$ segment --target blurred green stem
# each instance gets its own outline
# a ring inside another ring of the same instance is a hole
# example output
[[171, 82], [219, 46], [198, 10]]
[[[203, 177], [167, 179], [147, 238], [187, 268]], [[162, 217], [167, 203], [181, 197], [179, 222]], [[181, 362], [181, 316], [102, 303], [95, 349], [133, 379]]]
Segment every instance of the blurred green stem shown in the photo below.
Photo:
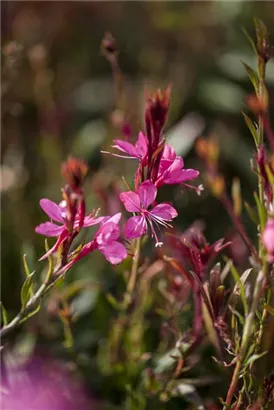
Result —
[[127, 310], [127, 309], [130, 304], [132, 300], [132, 296], [135, 288], [138, 271], [139, 262], [140, 258], [141, 244], [141, 238], [136, 239], [136, 245], [133, 260], [132, 267], [130, 275], [128, 282], [126, 291], [123, 304], [122, 306], [123, 310]]
[[48, 273], [45, 280], [39, 288], [35, 293], [29, 300], [26, 305], [25, 308], [20, 311], [11, 322], [4, 326], [0, 330], [0, 337], [2, 338], [8, 334], [21, 324], [24, 320], [28, 318], [29, 315], [36, 310], [41, 300], [47, 293], [65, 274], [65, 272], [58, 276], [58, 270], [54, 275], [50, 281], [50, 276]]
[[243, 335], [240, 348], [239, 357], [236, 364], [226, 399], [226, 405], [224, 406], [224, 410], [230, 408], [231, 404], [238, 382], [240, 374], [241, 369], [244, 362], [245, 358], [249, 345], [250, 340], [252, 335], [254, 324], [254, 320], [261, 296], [261, 292], [263, 283], [265, 275], [262, 269], [258, 274], [255, 286], [253, 299], [250, 311], [246, 318], [243, 330]]
[[111, 331], [112, 336], [110, 338], [110, 347], [111, 351], [112, 361], [117, 361], [118, 350], [120, 342], [124, 335], [125, 329], [128, 325], [128, 320], [127, 311], [132, 301], [133, 294], [135, 289], [138, 272], [139, 263], [140, 259], [141, 245], [141, 238], [138, 238], [136, 241], [134, 254], [131, 271], [127, 285], [126, 292], [125, 292], [123, 301], [121, 305], [121, 310], [117, 320], [116, 320]]

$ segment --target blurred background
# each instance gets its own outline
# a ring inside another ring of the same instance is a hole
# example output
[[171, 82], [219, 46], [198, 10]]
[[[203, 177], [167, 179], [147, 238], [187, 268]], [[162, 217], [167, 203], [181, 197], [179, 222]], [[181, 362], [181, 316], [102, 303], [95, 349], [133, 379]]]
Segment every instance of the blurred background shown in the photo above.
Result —
[[[88, 161], [90, 170], [85, 187], [89, 211], [100, 206], [104, 215], [120, 211], [118, 195], [122, 188], [121, 175], [132, 178], [135, 164], [100, 154], [101, 149], [109, 150], [113, 138], [127, 138], [134, 142], [139, 129], [143, 129], [145, 90], [164, 88], [172, 84], [171, 105], [166, 132], [169, 142], [185, 160], [186, 167], [202, 170], [202, 165], [195, 153], [194, 144], [197, 136], [215, 135], [221, 147], [221, 168], [226, 176], [228, 186], [235, 175], [241, 177], [244, 199], [251, 200], [256, 181], [249, 162], [253, 154], [253, 141], [244, 123], [241, 112], [245, 108], [244, 99], [253, 90], [241, 61], [256, 69], [256, 58], [243, 32], [243, 26], [254, 39], [253, 17], [260, 17], [268, 27], [273, 45], [274, 2], [226, 1], [99, 2], [19, 2], [7, 1], [1, 3], [2, 41], [2, 97], [1, 174], [2, 300], [11, 317], [20, 309], [20, 288], [24, 279], [22, 255], [26, 253], [29, 265], [38, 275], [43, 274], [44, 263], [37, 262], [44, 251], [44, 238], [34, 233], [35, 226], [47, 220], [39, 206], [39, 200], [44, 197], [59, 202], [63, 183], [60, 173], [60, 165], [70, 153]], [[113, 311], [105, 296], [106, 291], [119, 296], [122, 281], [120, 267], [114, 269], [105, 263], [100, 255], [95, 254], [70, 271], [65, 285], [52, 292], [43, 309], [21, 329], [12, 340], [14, 351], [37, 364], [36, 356], [51, 357], [63, 369], [86, 390], [82, 396], [86, 398], [85, 404], [73, 404], [71, 408], [143, 408], [140, 403], [135, 406], [126, 404], [123, 386], [129, 381], [104, 368], [103, 359], [98, 352], [107, 337]], [[230, 238], [235, 234], [227, 216], [218, 202], [206, 189], [200, 197], [194, 193], [176, 188], [161, 191], [160, 196], [173, 201], [180, 214], [176, 222], [179, 230], [184, 231], [197, 219], [204, 221], [206, 238], [211, 242], [223, 237]], [[117, 90], [110, 65], [99, 49], [106, 31], [112, 33], [120, 50], [118, 59], [122, 75], [121, 88]], [[64, 320], [57, 307], [65, 292], [71, 292], [71, 308], [76, 316], [63, 345], [65, 327]], [[200, 394], [211, 404], [222, 393], [209, 383], [210, 387], [202, 387]], [[268, 66], [267, 80], [270, 96], [273, 95], [274, 65], [271, 61]], [[188, 403], [172, 400], [162, 408], [188, 408]], [[148, 335], [148, 349], [157, 345], [156, 336]], [[158, 331], [158, 318], [152, 315], [151, 328]], [[247, 229], [251, 235], [256, 235], [244, 214]], [[273, 97], [269, 105], [273, 109]], [[154, 252], [149, 248], [147, 254]]]

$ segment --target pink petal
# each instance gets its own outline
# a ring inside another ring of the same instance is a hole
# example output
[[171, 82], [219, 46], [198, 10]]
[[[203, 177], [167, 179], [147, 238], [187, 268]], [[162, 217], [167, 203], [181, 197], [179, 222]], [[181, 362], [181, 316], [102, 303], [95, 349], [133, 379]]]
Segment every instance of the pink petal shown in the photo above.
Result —
[[138, 157], [138, 156], [136, 148], [131, 143], [121, 140], [114, 140], [115, 145], [111, 146], [114, 148], [119, 149], [119, 150], [128, 154], [133, 157], [139, 158]]
[[[86, 227], [87, 227], [103, 222], [105, 219], [105, 217], [100, 217], [96, 218], [89, 216], [88, 216], [84, 218], [84, 222], [83, 226]], [[79, 223], [78, 220], [77, 223]]]
[[50, 222], [46, 222], [39, 225], [35, 228], [35, 232], [42, 235], [51, 237], [55, 237], [59, 236], [64, 229], [65, 229], [64, 226], [59, 226], [55, 224]]
[[178, 184], [188, 180], [194, 179], [198, 177], [199, 173], [197, 170], [189, 169], [183, 169], [184, 163], [183, 159], [181, 157], [177, 156], [175, 160], [172, 163], [159, 177], [157, 181], [156, 182], [156, 186], [160, 186], [164, 184]]
[[121, 213], [117, 213], [117, 214], [107, 220], [106, 222], [102, 223], [101, 227], [100, 227], [95, 236], [96, 243], [99, 245], [103, 245], [107, 243], [108, 242], [118, 239], [120, 235], [120, 230], [118, 224], [120, 220], [121, 216]]
[[[120, 211], [119, 213], [117, 213], [108, 219], [107, 222], [112, 222], [116, 224], [118, 224], [120, 221], [122, 215]], [[104, 218], [106, 218], [105, 216]]]
[[162, 159], [167, 160], [174, 161], [176, 158], [176, 153], [174, 149], [167, 143], [166, 142], [164, 149], [162, 157]]
[[144, 158], [147, 154], [148, 150], [148, 142], [147, 138], [143, 133], [141, 130], [138, 135], [138, 138], [135, 145], [136, 150], [137, 154], [140, 159]]
[[[162, 177], [161, 178], [166, 180], [170, 175], [180, 171], [183, 167], [184, 166], [184, 162], [182, 158], [176, 155], [175, 151], [173, 151], [170, 146], [170, 148], [173, 152], [172, 156], [170, 153], [166, 154], [167, 158], [162, 157], [159, 168], [158, 177]], [[175, 154], [175, 158], [174, 156], [173, 154]]]
[[126, 210], [130, 212], [140, 212], [141, 207], [139, 195], [132, 191], [128, 191], [120, 194], [120, 199], [122, 202]]
[[67, 239], [68, 235], [68, 233], [66, 229], [64, 229], [58, 238], [56, 242], [52, 248], [38, 260], [40, 261], [45, 259], [53, 253], [56, 252], [60, 245]]
[[51, 219], [55, 221], [62, 222], [63, 224], [63, 221], [60, 207], [54, 202], [48, 199], [41, 199], [40, 202], [40, 206], [49, 217]]
[[144, 181], [139, 187], [137, 191], [140, 198], [140, 201], [143, 206], [145, 209], [150, 205], [152, 204], [155, 199], [157, 195], [157, 189], [153, 183], [149, 180]]
[[128, 239], [132, 239], [137, 238], [141, 236], [147, 232], [147, 224], [144, 216], [134, 216], [130, 218], [129, 218], [125, 226], [125, 237]]
[[170, 205], [171, 204], [165, 203], [161, 203], [153, 208], [149, 213], [161, 219], [169, 221], [176, 217], [178, 214], [175, 208]]
[[114, 265], [120, 263], [127, 257], [127, 253], [126, 249], [124, 245], [117, 241], [113, 241], [103, 246], [99, 246], [98, 248], [103, 254], [107, 260], [109, 262]]
[[178, 177], [178, 183], [183, 182], [188, 180], [192, 180], [197, 178], [199, 175], [199, 171], [192, 169], [183, 169], [185, 170], [181, 170], [180, 175]]

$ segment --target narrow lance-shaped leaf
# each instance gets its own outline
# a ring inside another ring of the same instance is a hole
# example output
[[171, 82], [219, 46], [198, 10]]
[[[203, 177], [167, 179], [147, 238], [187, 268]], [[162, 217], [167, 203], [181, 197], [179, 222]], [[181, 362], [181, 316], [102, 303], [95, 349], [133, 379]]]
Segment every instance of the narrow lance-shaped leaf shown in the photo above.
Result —
[[21, 298], [22, 310], [26, 307], [27, 303], [33, 294], [33, 280], [34, 272], [32, 272], [26, 279], [22, 287], [21, 292]]
[[[48, 268], [45, 280], [46, 284], [49, 281], [53, 273], [54, 267], [53, 261], [53, 257], [51, 253], [48, 257]], [[45, 247], [47, 253], [49, 250], [48, 242], [46, 238], [45, 241]]]
[[0, 302], [1, 310], [2, 321], [4, 326], [6, 326], [8, 323], [8, 315], [6, 310], [2, 302]]
[[245, 62], [241, 61], [248, 75], [250, 80], [252, 83], [256, 93], [256, 95], [258, 95], [259, 89], [259, 80], [256, 72], [248, 65]]
[[247, 126], [253, 137], [256, 147], [258, 147], [259, 143], [259, 136], [256, 128], [253, 122], [248, 115], [243, 112], [242, 112], [245, 122]]
[[267, 353], [267, 351], [265, 351], [259, 354], [254, 354], [246, 361], [245, 366], [247, 366], [253, 363], [257, 360], [266, 355]]
[[267, 175], [268, 178], [271, 185], [274, 185], [274, 174], [272, 170], [272, 168], [271, 170], [268, 164], [266, 164], [265, 167]]
[[109, 293], [107, 293], [106, 296], [106, 298], [108, 301], [112, 306], [115, 310], [120, 311], [122, 308], [118, 301], [116, 300], [114, 296]]
[[274, 308], [269, 305], [267, 305], [263, 308], [266, 309], [273, 317], [274, 315]]
[[247, 212], [251, 220], [257, 225], [259, 224], [259, 221], [258, 214], [256, 210], [257, 209], [252, 208], [247, 202], [244, 202], [244, 205]]
[[27, 320], [31, 317], [35, 315], [40, 309], [40, 305], [41, 307], [40, 300], [36, 308], [30, 312], [25, 316], [24, 317], [20, 322], [20, 324], [21, 324]]
[[238, 271], [232, 262], [231, 260], [231, 262], [230, 269], [233, 276], [236, 284], [239, 289], [239, 292], [243, 306], [245, 315], [246, 317], [248, 313], [248, 306], [245, 295], [245, 288], [239, 273]]
[[27, 263], [26, 254], [24, 254], [23, 257], [23, 263], [26, 276], [29, 276], [30, 275], [30, 271]]
[[267, 217], [267, 213], [265, 208], [261, 202], [259, 198], [257, 193], [255, 191], [254, 196], [256, 203], [258, 211], [260, 223], [260, 231], [262, 232], [264, 229], [266, 223]]
[[245, 29], [246, 28], [242, 28], [242, 30], [249, 42], [251, 46], [255, 53], [256, 55], [257, 53], [257, 49], [255, 44], [253, 40], [249, 34]]

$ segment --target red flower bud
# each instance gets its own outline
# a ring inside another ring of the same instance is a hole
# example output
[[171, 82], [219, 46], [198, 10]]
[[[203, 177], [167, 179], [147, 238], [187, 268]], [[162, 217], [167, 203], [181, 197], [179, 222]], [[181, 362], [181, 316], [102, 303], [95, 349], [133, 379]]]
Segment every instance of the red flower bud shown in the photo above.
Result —
[[83, 186], [85, 176], [86, 176], [88, 169], [88, 168], [85, 162], [79, 159], [73, 158], [74, 157], [69, 157], [66, 162], [62, 164], [61, 169], [62, 174], [65, 180], [70, 187], [73, 191], [77, 190]]

